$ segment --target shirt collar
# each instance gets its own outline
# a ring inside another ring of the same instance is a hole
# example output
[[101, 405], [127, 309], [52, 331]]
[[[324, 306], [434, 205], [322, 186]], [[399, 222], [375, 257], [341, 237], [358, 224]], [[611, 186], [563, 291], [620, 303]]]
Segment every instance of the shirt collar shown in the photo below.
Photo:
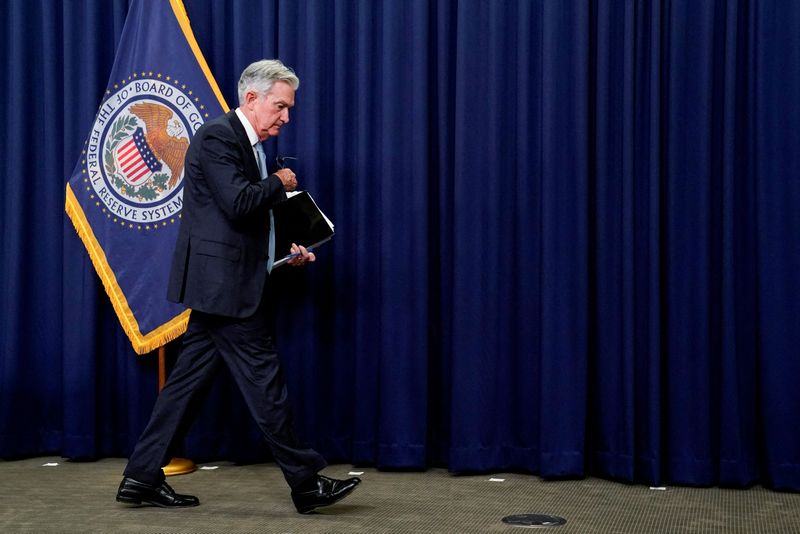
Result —
[[251, 146], [255, 146], [259, 141], [257, 134], [254, 129], [250, 122], [241, 110], [240, 108], [236, 108], [235, 112], [237, 116], [241, 122], [246, 132], [249, 141]]

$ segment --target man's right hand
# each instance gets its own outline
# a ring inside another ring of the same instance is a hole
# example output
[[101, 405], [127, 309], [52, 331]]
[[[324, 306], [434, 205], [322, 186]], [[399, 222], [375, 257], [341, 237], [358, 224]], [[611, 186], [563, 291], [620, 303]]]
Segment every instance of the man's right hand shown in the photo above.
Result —
[[273, 174], [277, 175], [281, 181], [286, 192], [290, 192], [295, 190], [297, 186], [297, 182], [295, 173], [291, 169], [287, 168], [276, 170]]

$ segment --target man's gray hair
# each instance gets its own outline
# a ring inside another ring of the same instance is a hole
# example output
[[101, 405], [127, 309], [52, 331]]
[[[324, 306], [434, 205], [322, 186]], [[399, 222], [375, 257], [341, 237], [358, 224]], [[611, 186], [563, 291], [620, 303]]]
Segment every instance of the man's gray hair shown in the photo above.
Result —
[[281, 61], [276, 59], [272, 60], [265, 59], [252, 63], [246, 67], [242, 74], [238, 83], [238, 94], [240, 106], [245, 103], [245, 94], [250, 90], [254, 90], [260, 95], [267, 94], [275, 81], [282, 81], [288, 84], [296, 91], [299, 86], [299, 79], [292, 69], [284, 65]]

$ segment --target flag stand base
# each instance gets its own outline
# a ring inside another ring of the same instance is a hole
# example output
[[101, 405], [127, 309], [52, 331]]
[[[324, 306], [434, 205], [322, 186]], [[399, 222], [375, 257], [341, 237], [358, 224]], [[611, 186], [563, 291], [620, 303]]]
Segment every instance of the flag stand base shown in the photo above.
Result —
[[[161, 468], [166, 476], [173, 476], [191, 473], [198, 469], [192, 460], [184, 458], [173, 458], [168, 465]], [[166, 365], [165, 361], [166, 357], [165, 345], [158, 348], [159, 391], [163, 390], [166, 380]]]
[[184, 458], [173, 458], [168, 465], [161, 468], [166, 476], [173, 476], [191, 473], [197, 469], [196, 465], [192, 460]]

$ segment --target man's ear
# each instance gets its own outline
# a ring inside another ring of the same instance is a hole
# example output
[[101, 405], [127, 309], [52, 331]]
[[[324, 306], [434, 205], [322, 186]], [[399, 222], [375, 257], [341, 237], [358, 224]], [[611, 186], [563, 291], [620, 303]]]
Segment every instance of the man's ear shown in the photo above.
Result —
[[254, 104], [258, 97], [257, 92], [253, 90], [248, 90], [245, 94], [245, 103], [248, 108], [249, 108]]

